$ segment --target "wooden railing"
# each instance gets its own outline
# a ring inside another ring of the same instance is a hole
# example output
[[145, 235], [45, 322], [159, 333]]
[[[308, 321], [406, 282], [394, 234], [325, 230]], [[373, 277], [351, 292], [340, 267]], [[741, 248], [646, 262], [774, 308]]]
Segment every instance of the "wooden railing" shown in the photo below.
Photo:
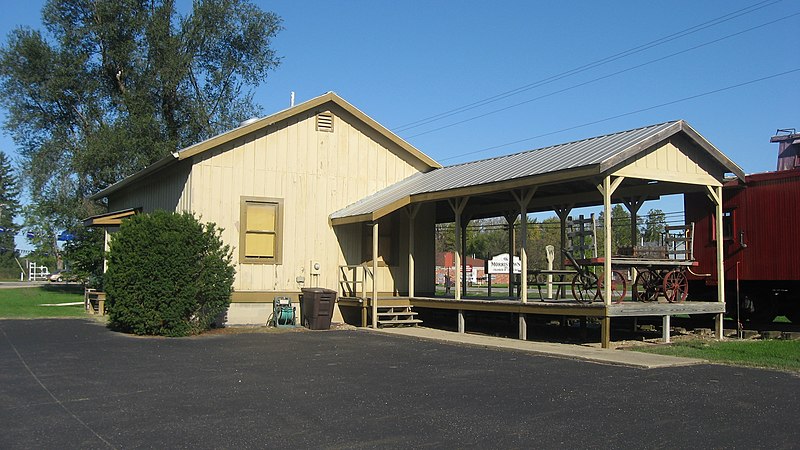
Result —
[[693, 255], [694, 222], [687, 225], [673, 226], [666, 226], [663, 238], [663, 244], [666, 248], [667, 256], [668, 259], [684, 260], [694, 260]]
[[340, 296], [345, 297], [356, 297], [367, 298], [367, 278], [374, 283], [374, 275], [370, 267], [364, 263], [360, 265], [339, 265], [339, 278]]

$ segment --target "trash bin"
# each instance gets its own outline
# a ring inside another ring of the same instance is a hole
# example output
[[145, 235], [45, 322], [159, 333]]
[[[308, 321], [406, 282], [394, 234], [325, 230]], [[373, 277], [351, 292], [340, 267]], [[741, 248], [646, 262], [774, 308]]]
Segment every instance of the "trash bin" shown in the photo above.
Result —
[[326, 330], [330, 328], [332, 317], [337, 296], [337, 292], [333, 290], [321, 288], [302, 288], [302, 295], [301, 309], [302, 319], [302, 324], [308, 328], [314, 330]]

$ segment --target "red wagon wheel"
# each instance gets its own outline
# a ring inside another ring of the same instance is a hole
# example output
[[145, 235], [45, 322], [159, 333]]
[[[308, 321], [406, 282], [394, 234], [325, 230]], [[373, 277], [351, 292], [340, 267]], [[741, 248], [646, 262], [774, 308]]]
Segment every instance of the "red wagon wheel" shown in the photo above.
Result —
[[660, 288], [661, 280], [658, 274], [648, 269], [642, 269], [637, 275], [632, 289], [633, 297], [636, 301], [645, 302], [650, 302], [657, 301], [658, 295]]
[[[621, 303], [625, 297], [627, 285], [625, 278], [622, 272], [616, 270], [612, 270], [611, 275], [611, 301], [615, 303]], [[604, 274], [601, 274], [598, 281], [598, 295], [602, 300], [604, 292]]]
[[664, 276], [663, 287], [664, 294], [668, 302], [683, 302], [686, 298], [688, 294], [688, 281], [682, 270], [678, 269], [675, 269], [670, 271]]

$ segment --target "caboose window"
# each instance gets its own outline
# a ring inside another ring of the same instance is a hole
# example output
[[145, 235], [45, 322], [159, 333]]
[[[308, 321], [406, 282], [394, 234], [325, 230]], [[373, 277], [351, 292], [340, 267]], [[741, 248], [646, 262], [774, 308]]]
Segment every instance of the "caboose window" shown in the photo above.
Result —
[[[723, 240], [732, 240], [734, 236], [735, 232], [735, 217], [734, 210], [727, 210], [723, 212], [722, 221], [722, 232]], [[717, 233], [716, 232], [716, 219], [715, 215], [712, 215], [712, 240], [716, 240]]]
[[729, 240], [733, 239], [734, 233], [734, 211], [730, 210], [723, 212], [722, 222], [723, 228], [723, 240]]

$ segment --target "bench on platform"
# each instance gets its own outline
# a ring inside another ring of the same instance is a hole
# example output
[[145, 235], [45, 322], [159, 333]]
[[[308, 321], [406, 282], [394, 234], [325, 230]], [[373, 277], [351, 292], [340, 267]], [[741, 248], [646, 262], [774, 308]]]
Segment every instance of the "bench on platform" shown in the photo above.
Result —
[[[578, 272], [572, 269], [536, 269], [529, 271], [529, 275], [533, 275], [533, 281], [529, 284], [536, 285], [540, 301], [544, 301], [546, 299], [542, 292], [542, 288], [551, 285], [555, 288], [555, 298], [561, 298], [565, 292], [565, 287], [572, 285], [573, 276]], [[552, 277], [552, 281], [548, 280]]]

